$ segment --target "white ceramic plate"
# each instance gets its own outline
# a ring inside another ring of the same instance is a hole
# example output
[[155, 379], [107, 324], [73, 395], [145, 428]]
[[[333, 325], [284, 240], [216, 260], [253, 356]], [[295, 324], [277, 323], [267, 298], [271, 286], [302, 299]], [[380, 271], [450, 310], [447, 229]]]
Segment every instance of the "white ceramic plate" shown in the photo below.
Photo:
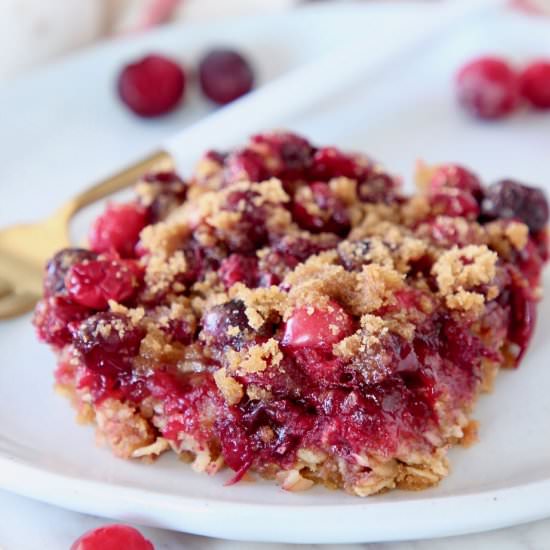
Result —
[[[319, 488], [300, 494], [287, 494], [267, 481], [223, 487], [227, 474], [211, 478], [197, 474], [168, 455], [152, 466], [115, 460], [106, 449], [94, 447], [92, 429], [77, 426], [67, 403], [51, 391], [54, 358], [47, 348], [37, 343], [27, 317], [0, 325], [0, 487], [79, 511], [141, 523], [225, 538], [293, 542], [360, 542], [433, 537], [501, 527], [550, 515], [550, 399], [549, 343], [543, 334], [550, 321], [549, 299], [541, 304], [538, 330], [521, 370], [500, 375], [493, 395], [481, 399], [475, 415], [481, 422], [481, 442], [469, 450], [455, 449], [451, 454], [453, 473], [439, 487], [419, 493], [395, 492], [364, 500]], [[2, 193], [0, 224], [44, 214], [74, 189], [155, 144], [184, 121], [200, 114], [201, 105], [174, 119], [145, 123], [130, 118], [118, 107], [107, 85], [116, 67], [131, 54], [154, 47], [171, 51], [190, 51], [215, 40], [237, 40], [250, 49], [258, 42], [278, 53], [275, 40], [291, 28], [300, 35], [284, 41], [290, 65], [306, 61], [317, 46], [319, 35], [345, 26], [355, 32], [370, 28], [377, 41], [395, 19], [419, 25], [423, 12], [418, 5], [391, 7], [347, 8], [342, 12], [320, 8], [278, 18], [275, 32], [272, 20], [250, 19], [230, 27], [213, 26], [174, 28], [134, 41], [109, 44], [0, 90], [1, 150], [3, 155], [0, 182]], [[547, 137], [550, 130], [550, 115], [521, 113], [502, 123], [478, 124], [462, 116], [453, 102], [451, 76], [460, 62], [479, 52], [500, 51], [520, 60], [550, 51], [550, 27], [544, 22], [513, 15], [500, 14], [455, 30], [443, 41], [374, 82], [361, 82], [292, 121], [274, 120], [274, 124], [305, 132], [317, 141], [366, 150], [405, 176], [411, 175], [415, 159], [458, 161], [476, 168], [486, 180], [508, 175], [543, 185], [550, 191]], [[41, 102], [32, 101], [33, 91], [41, 90]]]

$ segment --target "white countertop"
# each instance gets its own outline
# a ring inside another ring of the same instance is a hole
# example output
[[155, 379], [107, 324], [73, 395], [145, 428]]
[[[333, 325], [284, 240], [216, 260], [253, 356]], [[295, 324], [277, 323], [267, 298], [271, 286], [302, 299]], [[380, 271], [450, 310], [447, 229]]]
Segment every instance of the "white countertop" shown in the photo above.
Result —
[[[68, 511], [4, 492], [0, 490], [0, 550], [68, 550], [73, 541], [86, 531], [108, 523], [105, 519]], [[343, 548], [347, 550], [462, 550], [466, 548], [473, 550], [550, 550], [550, 519], [515, 527], [480, 534], [425, 541], [347, 545], [328, 545], [321, 548], [328, 550]], [[299, 546], [287, 544], [268, 544], [232, 542], [157, 529], [140, 528], [141, 532], [154, 543], [156, 550], [271, 550], [288, 550]], [[304, 545], [299, 548], [320, 548], [320, 545]]]

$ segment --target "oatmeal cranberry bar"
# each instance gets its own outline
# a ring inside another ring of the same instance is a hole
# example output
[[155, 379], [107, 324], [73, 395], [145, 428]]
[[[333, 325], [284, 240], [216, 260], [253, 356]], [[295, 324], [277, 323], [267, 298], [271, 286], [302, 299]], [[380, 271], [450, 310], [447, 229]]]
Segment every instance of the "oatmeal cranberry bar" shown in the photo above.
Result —
[[255, 135], [245, 147], [228, 153], [207, 152], [188, 182], [170, 170], [146, 175], [137, 185], [135, 202], [109, 205], [90, 230], [90, 249], [60, 250], [46, 266], [43, 297], [33, 318], [40, 337], [57, 353], [56, 387], [70, 398], [81, 419], [94, 422], [99, 435], [119, 458], [154, 458], [168, 449], [191, 462], [195, 470], [212, 474], [226, 466], [234, 471], [233, 482], [250, 472], [275, 479], [287, 490], [305, 489], [317, 482], [363, 496], [394, 488], [419, 489], [432, 486], [448, 474], [447, 451], [451, 445], [475, 441], [477, 424], [469, 417], [478, 394], [489, 389], [499, 367], [515, 367], [522, 358], [534, 329], [542, 266], [547, 259], [547, 203], [541, 190], [507, 179], [485, 187], [471, 171], [457, 165], [419, 166], [417, 194], [409, 198], [400, 192], [399, 181], [366, 156], [314, 145], [290, 132]]

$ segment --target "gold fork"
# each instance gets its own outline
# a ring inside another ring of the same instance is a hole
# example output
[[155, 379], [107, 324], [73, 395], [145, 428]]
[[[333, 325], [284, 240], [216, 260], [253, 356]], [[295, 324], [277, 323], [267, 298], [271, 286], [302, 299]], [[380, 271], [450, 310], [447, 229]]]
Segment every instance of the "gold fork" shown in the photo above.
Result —
[[46, 220], [37, 223], [16, 225], [0, 230], [0, 319], [11, 318], [29, 311], [41, 297], [43, 271], [46, 261], [59, 249], [70, 246], [69, 231], [69, 224], [73, 216], [80, 210], [98, 200], [108, 196], [133, 184], [144, 174], [152, 170], [168, 169], [173, 167], [171, 156], [163, 151], [158, 151], [116, 174], [83, 191], [71, 199]]

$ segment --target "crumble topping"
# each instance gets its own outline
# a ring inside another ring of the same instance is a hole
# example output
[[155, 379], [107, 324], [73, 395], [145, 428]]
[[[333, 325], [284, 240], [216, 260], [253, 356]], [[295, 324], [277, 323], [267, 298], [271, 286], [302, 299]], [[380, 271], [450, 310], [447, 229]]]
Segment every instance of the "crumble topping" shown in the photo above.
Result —
[[469, 245], [465, 247], [454, 247], [450, 251], [444, 252], [434, 264], [432, 271], [436, 278], [440, 293], [445, 297], [447, 305], [452, 309], [462, 309], [467, 311], [480, 308], [486, 299], [482, 293], [468, 290], [491, 282], [494, 278], [496, 273], [495, 268], [498, 256], [496, 252], [490, 251], [487, 246]]
[[[433, 486], [448, 474], [447, 448], [475, 442], [478, 424], [469, 417], [479, 393], [489, 391], [499, 368], [518, 366], [533, 330], [535, 302], [540, 295], [540, 271], [548, 256], [545, 207], [540, 192], [513, 182], [487, 189], [472, 172], [456, 165], [418, 166], [418, 193], [409, 198], [400, 193], [400, 180], [364, 155], [314, 145], [291, 133], [254, 135], [246, 147], [228, 152], [209, 151], [186, 182], [171, 170], [145, 175], [136, 186], [137, 200], [103, 215], [102, 236], [89, 239], [93, 250], [64, 249], [50, 260], [44, 276], [45, 297], [36, 308], [34, 321], [40, 338], [52, 345], [60, 360], [55, 374], [57, 390], [70, 398], [81, 420], [95, 422], [98, 434], [119, 457], [152, 460], [169, 449], [198, 471], [213, 475], [225, 466], [235, 471], [233, 483], [253, 472], [276, 481], [287, 491], [305, 490], [318, 482], [362, 497], [397, 488], [415, 490]], [[507, 186], [522, 197], [521, 208], [509, 204], [498, 190]], [[483, 202], [490, 195], [490, 210]]]

